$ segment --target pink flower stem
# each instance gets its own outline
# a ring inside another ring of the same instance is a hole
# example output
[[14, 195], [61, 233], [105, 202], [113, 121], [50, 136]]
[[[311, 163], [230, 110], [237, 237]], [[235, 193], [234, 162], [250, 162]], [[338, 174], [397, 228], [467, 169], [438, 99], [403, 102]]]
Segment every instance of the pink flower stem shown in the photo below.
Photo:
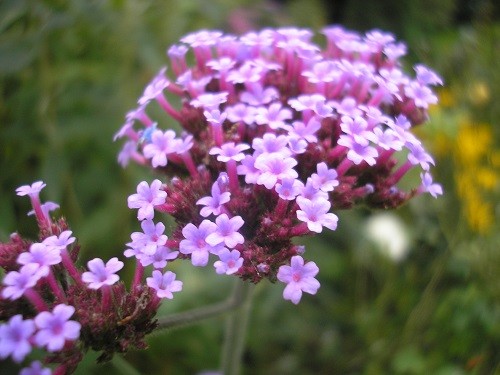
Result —
[[212, 137], [216, 146], [220, 147], [222, 145], [223, 141], [223, 135], [222, 128], [222, 124], [212, 123], [210, 123], [211, 129]]
[[110, 311], [112, 297], [112, 293], [111, 286], [109, 285], [104, 285], [101, 287], [102, 299], [102, 311], [105, 312]]
[[184, 163], [189, 172], [192, 177], [194, 177], [198, 175], [198, 171], [188, 150], [181, 155]]
[[402, 165], [391, 177], [390, 180], [392, 185], [397, 184], [401, 179], [413, 166], [413, 164], [410, 164], [412, 163], [408, 161]]
[[159, 94], [156, 98], [157, 101], [160, 105], [165, 111], [166, 112], [177, 121], [181, 123], [182, 117], [179, 112], [172, 107], [163, 94]]
[[387, 150], [381, 149], [383, 148], [378, 148], [378, 152], [379, 156], [377, 160], [377, 164], [380, 165], [386, 163], [395, 152], [395, 150], [391, 149]]
[[236, 161], [232, 160], [229, 160], [226, 164], [226, 168], [229, 180], [229, 186], [231, 191], [234, 192], [238, 190], [239, 188], [239, 182], [238, 178], [237, 171]]
[[353, 162], [347, 158], [345, 158], [338, 166], [336, 169], [337, 173], [339, 177], [344, 175], [353, 164]]
[[24, 295], [30, 302], [39, 312], [48, 310], [48, 308], [46, 304], [38, 292], [33, 289], [30, 288], [25, 290]]
[[77, 285], [82, 286], [84, 285], [81, 279], [81, 276], [79, 272], [71, 259], [71, 258], [66, 248], [61, 251], [62, 262], [68, 273], [73, 279]]
[[40, 201], [38, 195], [30, 195], [30, 200], [38, 222], [41, 228], [50, 227], [50, 220], [44, 213], [42, 209]]
[[66, 302], [66, 297], [61, 287], [58, 283], [53, 273], [52, 269], [50, 269], [46, 279], [51, 289], [54, 293], [58, 300], [62, 302]]
[[142, 279], [144, 272], [144, 265], [143, 267], [139, 260], [136, 261], [136, 266], [134, 275], [131, 286], [131, 292], [133, 292], [136, 288], [138, 286], [142, 283]]

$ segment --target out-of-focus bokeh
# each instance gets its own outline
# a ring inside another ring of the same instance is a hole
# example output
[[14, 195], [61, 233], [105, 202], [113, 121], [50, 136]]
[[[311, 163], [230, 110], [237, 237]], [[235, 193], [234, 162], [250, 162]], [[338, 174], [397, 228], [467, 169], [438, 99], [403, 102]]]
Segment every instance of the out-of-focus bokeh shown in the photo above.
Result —
[[[297, 307], [281, 299], [283, 286], [264, 282], [257, 287], [244, 360], [245, 374], [428, 374], [451, 375], [500, 373], [500, 78], [500, 11], [494, 0], [397, 0], [364, 1], [292, 0], [286, 1], [236, 0], [0, 0], [0, 240], [5, 241], [13, 230], [32, 237], [36, 231], [34, 219], [26, 216], [29, 200], [14, 196], [15, 187], [41, 179], [48, 184], [41, 198], [57, 202], [82, 244], [82, 264], [90, 258], [119, 256], [138, 224], [125, 202], [140, 181], [154, 176], [134, 165], [122, 170], [115, 160], [120, 146], [111, 140], [147, 83], [166, 61], [165, 49], [187, 33], [204, 27], [238, 33], [269, 26], [303, 26], [318, 30], [334, 22], [359, 31], [376, 28], [392, 32], [408, 45], [407, 68], [420, 61], [442, 74], [446, 85], [439, 90], [440, 104], [431, 109], [431, 121], [416, 130], [435, 157], [434, 179], [443, 185], [445, 194], [437, 200], [423, 195], [395, 212], [377, 212], [359, 209], [337, 213], [340, 219], [338, 231], [322, 234], [306, 244], [306, 257], [319, 264], [321, 288], [316, 296], [305, 296]], [[96, 354], [88, 353], [77, 374], [193, 374], [218, 369], [225, 320], [216, 318], [191, 327], [151, 336], [149, 351], [133, 352], [106, 365], [95, 365]], [[201, 269], [177, 262], [172, 266], [184, 282], [184, 291], [162, 306], [162, 314], [174, 313], [226, 298], [231, 278], [218, 276], [211, 268]], [[121, 276], [128, 279], [133, 267], [127, 267]], [[8, 363], [0, 362], [1, 371], [9, 371]]]

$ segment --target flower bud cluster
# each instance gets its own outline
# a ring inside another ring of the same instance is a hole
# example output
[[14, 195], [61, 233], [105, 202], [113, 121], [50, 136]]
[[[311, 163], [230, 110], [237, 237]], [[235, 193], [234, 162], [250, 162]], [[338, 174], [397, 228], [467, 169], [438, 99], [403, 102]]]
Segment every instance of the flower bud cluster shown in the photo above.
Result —
[[88, 349], [101, 351], [100, 361], [109, 360], [115, 352], [124, 352], [131, 348], [145, 348], [144, 336], [156, 327], [155, 316], [161, 300], [146, 284], [137, 281], [128, 292], [116, 273], [125, 265], [115, 257], [105, 263], [102, 259], [96, 258], [87, 263], [88, 270], [84, 271], [75, 265], [80, 247], [64, 219], [53, 221], [49, 212], [59, 206], [52, 202], [40, 203], [39, 194], [45, 185], [40, 180], [31, 185], [26, 185], [17, 189], [17, 195], [29, 195], [39, 227], [39, 242], [30, 242], [14, 232], [8, 243], [0, 243], [0, 266], [5, 273], [0, 288], [0, 359], [10, 358], [17, 363], [24, 362], [36, 347], [46, 352], [44, 364], [57, 364], [53, 370], [36, 360], [28, 367], [21, 370], [21, 374], [68, 374], [74, 371]]
[[[168, 276], [162, 272], [169, 261], [189, 258], [194, 266], [206, 266], [212, 256], [216, 273], [233, 275], [254, 283], [264, 278], [285, 282], [284, 298], [298, 304], [303, 292], [314, 294], [320, 286], [317, 280], [318, 266], [302, 259], [303, 247], [295, 245], [294, 238], [336, 229], [338, 218], [332, 211], [364, 204], [370, 207], [387, 209], [397, 207], [416, 195], [427, 192], [435, 197], [442, 193], [441, 185], [433, 183], [429, 170], [434, 161], [411, 131], [413, 127], [426, 121], [428, 106], [438, 102], [431, 86], [443, 84], [438, 75], [423, 65], [415, 65], [415, 77], [402, 71], [400, 60], [407, 48], [390, 34], [375, 30], [362, 35], [333, 25], [324, 29], [325, 49], [312, 42], [313, 34], [310, 30], [293, 28], [267, 29], [238, 37], [217, 31], [200, 31], [188, 35], [167, 50], [172, 76], [168, 77], [164, 66], [147, 86], [138, 101], [138, 107], [127, 114], [125, 123], [115, 137], [127, 139], [117, 159], [124, 166], [132, 160], [153, 169], [165, 178], [165, 183], [158, 179], [149, 184], [143, 180], [128, 202], [130, 208], [136, 209], [144, 233], [134, 233], [124, 255], [134, 256], [143, 267], [153, 265], [153, 280], [148, 285], [160, 291], [158, 284]], [[165, 119], [152, 119], [149, 115], [151, 106], [158, 106], [184, 129], [181, 134], [160, 128]], [[410, 191], [402, 191], [398, 186], [399, 181], [413, 168], [421, 169], [421, 184]], [[164, 233], [165, 225], [153, 221], [154, 211], [171, 215], [176, 223], [168, 238]]]

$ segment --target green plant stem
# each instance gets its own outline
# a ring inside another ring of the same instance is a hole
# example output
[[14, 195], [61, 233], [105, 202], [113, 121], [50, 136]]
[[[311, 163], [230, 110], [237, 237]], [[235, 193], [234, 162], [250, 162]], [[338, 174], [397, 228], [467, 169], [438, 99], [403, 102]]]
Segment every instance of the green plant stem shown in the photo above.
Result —
[[243, 291], [248, 288], [250, 288], [254, 285], [237, 279], [237, 282], [230, 297], [222, 302], [180, 313], [158, 318], [158, 326], [154, 332], [157, 333], [164, 330], [178, 328], [196, 323], [203, 320], [220, 315], [237, 308], [244, 302], [245, 293]]
[[239, 375], [241, 370], [242, 357], [245, 346], [247, 327], [251, 310], [251, 299], [253, 294], [254, 284], [242, 282], [240, 279], [237, 279], [233, 291], [233, 296], [241, 301], [241, 306], [227, 318], [226, 329], [222, 359], [222, 375]]
[[136, 369], [125, 359], [120, 355], [115, 355], [112, 361], [111, 362], [114, 367], [118, 370], [120, 374], [125, 375], [140, 375], [140, 372]]

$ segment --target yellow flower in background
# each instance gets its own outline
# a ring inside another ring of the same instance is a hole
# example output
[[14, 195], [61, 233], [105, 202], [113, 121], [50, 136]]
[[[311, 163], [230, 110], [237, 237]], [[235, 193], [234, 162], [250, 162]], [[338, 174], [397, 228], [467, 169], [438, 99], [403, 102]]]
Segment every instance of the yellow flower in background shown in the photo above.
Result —
[[491, 148], [493, 139], [491, 128], [485, 124], [475, 125], [467, 124], [463, 124], [459, 129], [456, 140], [456, 150], [455, 155], [458, 160], [459, 164], [463, 164], [474, 165], [479, 163], [481, 159], [487, 156]]
[[494, 207], [487, 193], [494, 191], [498, 188], [500, 180], [498, 168], [499, 163], [491, 163], [496, 158], [500, 160], [499, 152], [494, 150], [493, 135], [490, 124], [481, 124], [477, 125], [466, 123], [460, 126], [456, 139], [454, 152], [456, 167], [455, 177], [458, 196], [462, 199], [462, 211], [466, 218], [470, 228], [480, 234], [485, 234], [489, 232], [495, 223]]

